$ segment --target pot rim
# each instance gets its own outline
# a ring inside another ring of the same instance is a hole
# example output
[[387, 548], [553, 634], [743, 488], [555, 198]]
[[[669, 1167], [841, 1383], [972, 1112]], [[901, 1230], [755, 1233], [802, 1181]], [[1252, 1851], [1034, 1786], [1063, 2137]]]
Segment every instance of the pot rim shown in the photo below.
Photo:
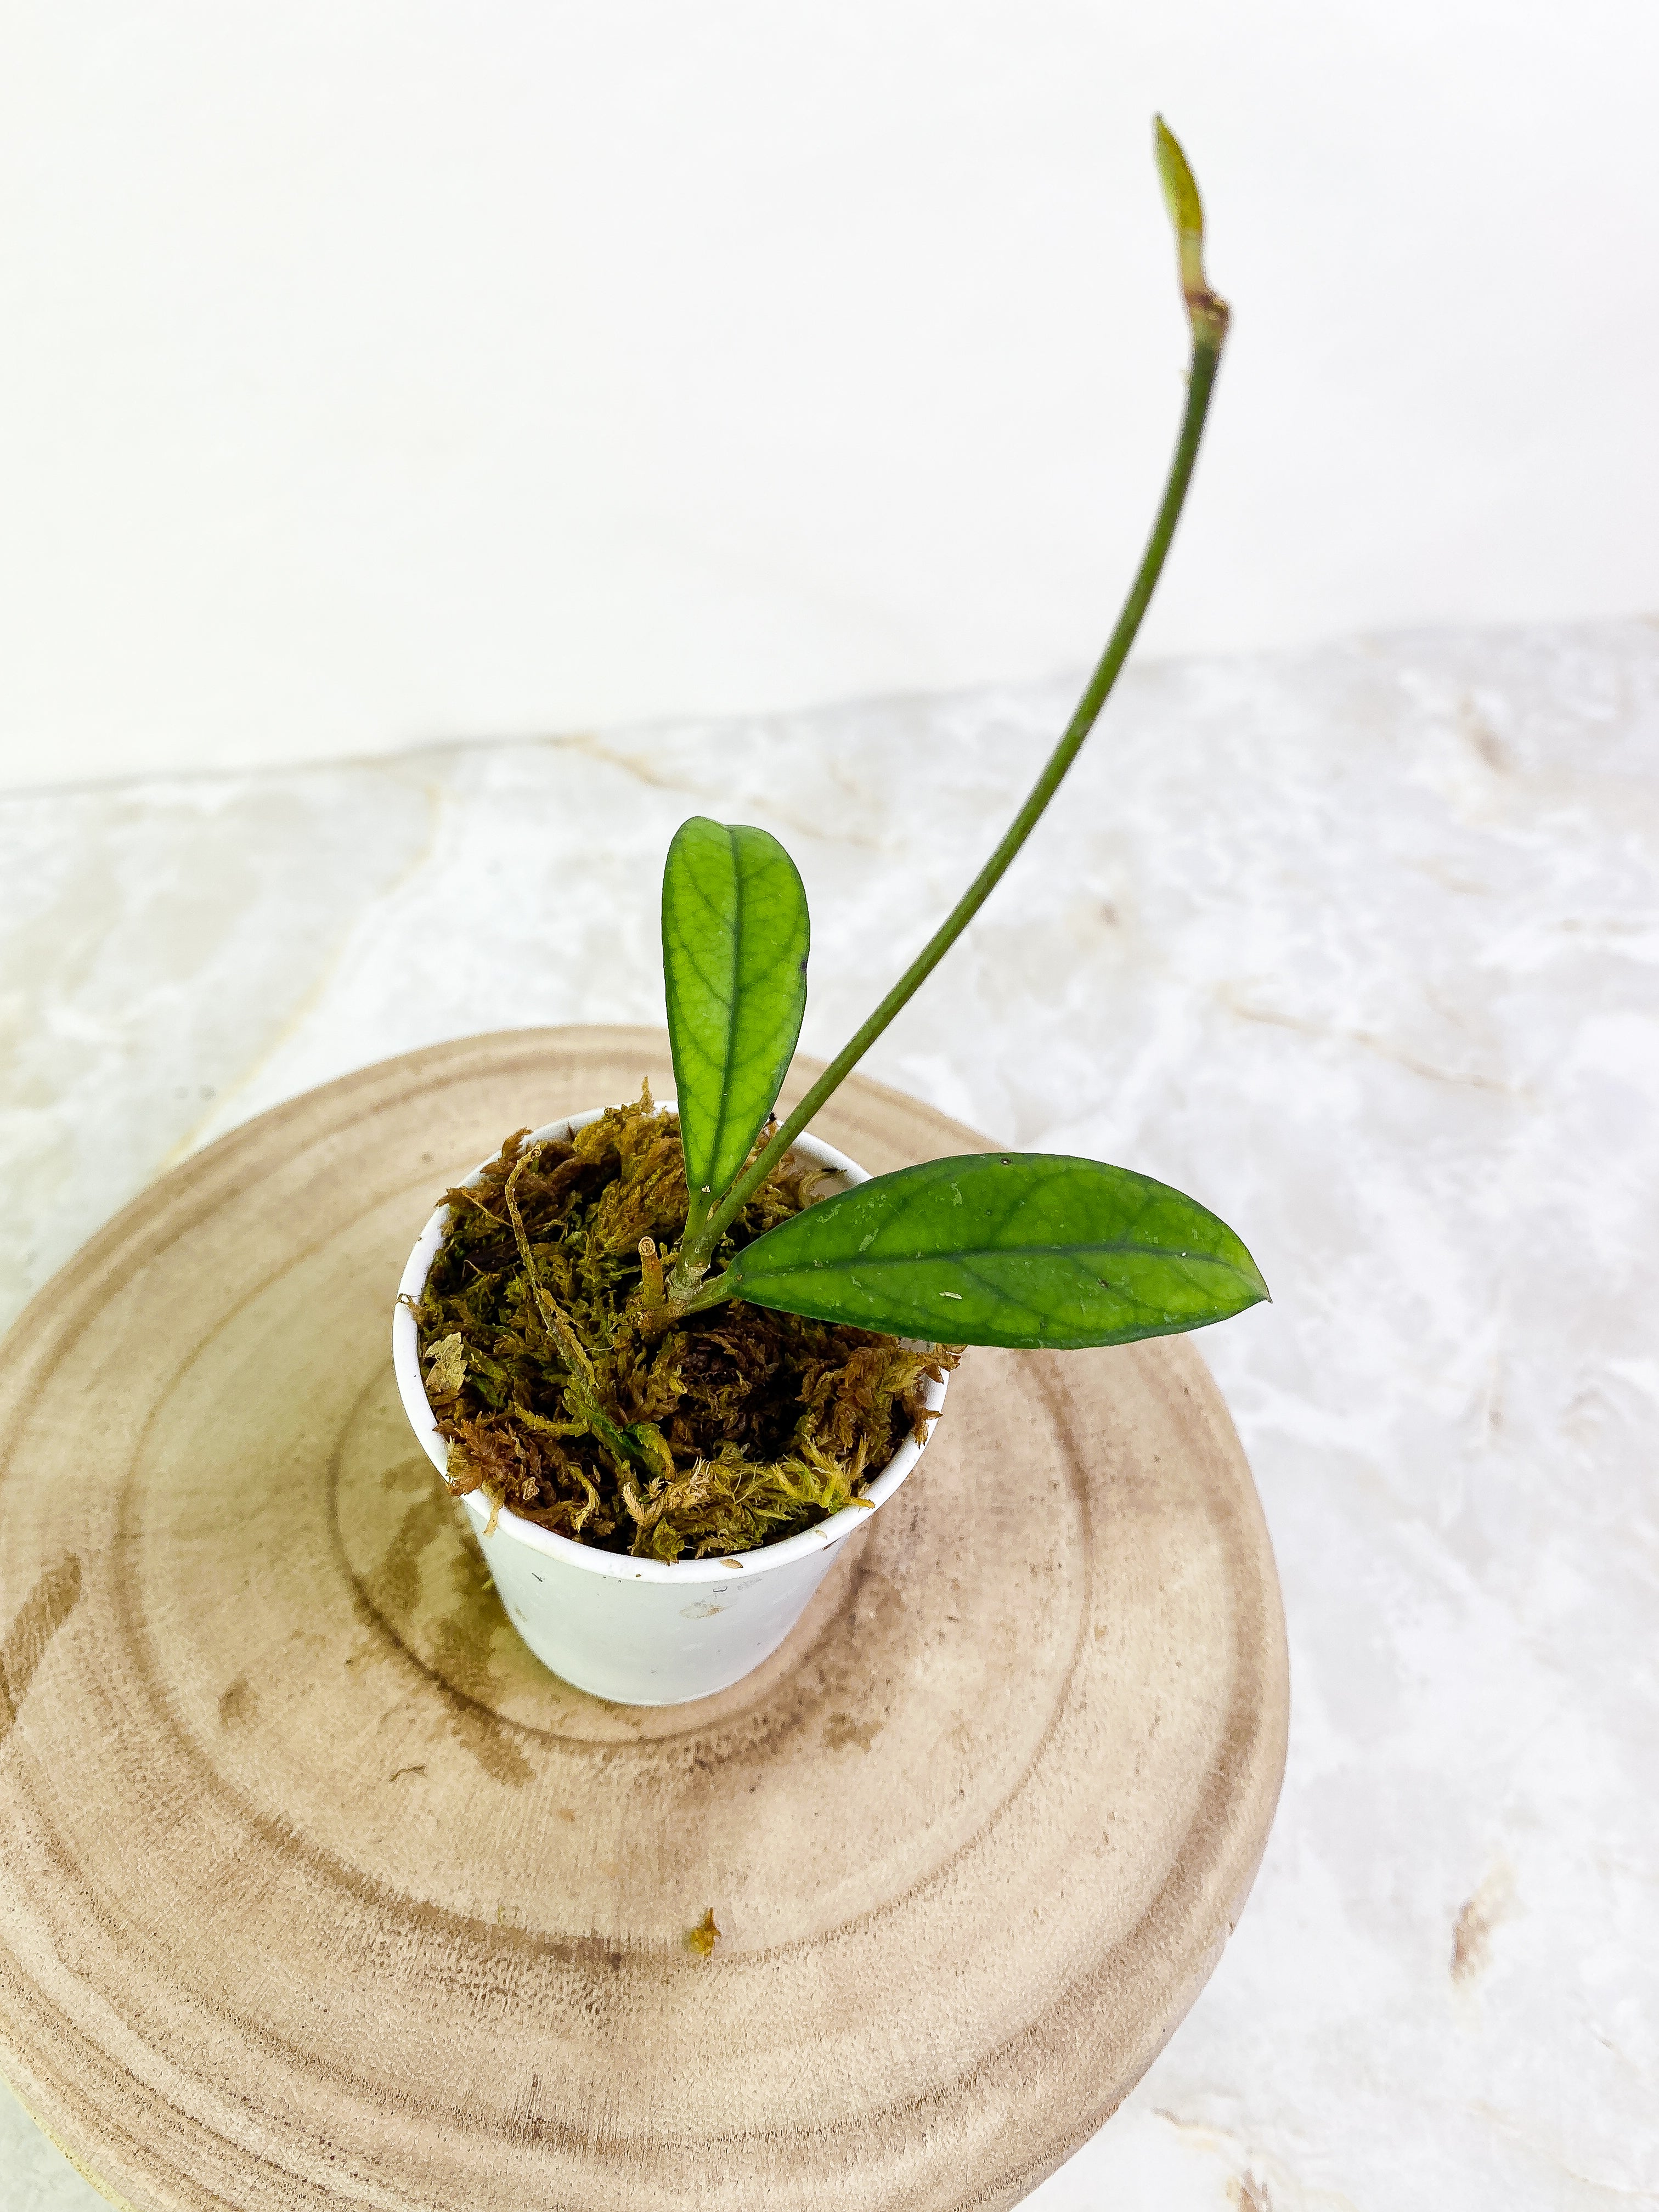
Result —
[[[616, 1579], [695, 1586], [728, 1583], [735, 1574], [752, 1577], [831, 1550], [866, 1522], [906, 1480], [927, 1446], [908, 1436], [866, 1492], [869, 1504], [848, 1507], [793, 1537], [743, 1553], [697, 1560], [670, 1562], [638, 1559], [576, 1542], [523, 1518], [504, 1504], [499, 1513], [496, 1531], [562, 1564]], [[430, 1215], [410, 1254], [399, 1282], [392, 1325], [393, 1364], [404, 1413], [441, 1479], [445, 1474], [449, 1447], [438, 1432], [420, 1370], [417, 1324], [407, 1299], [419, 1299], [452, 1209], [442, 1203]], [[867, 1170], [817, 1138], [802, 1134], [791, 1147], [855, 1184], [869, 1179]], [[599, 1108], [568, 1115], [530, 1132], [529, 1142], [564, 1138], [598, 1120], [607, 1109]], [[926, 1386], [925, 1404], [936, 1413], [943, 1409], [949, 1375]], [[487, 1503], [473, 1492], [460, 1500], [480, 1527], [485, 1522]], [[462, 1188], [477, 1183], [489, 1163], [484, 1161], [462, 1180]], [[674, 1111], [675, 1101], [659, 1100], [659, 1110]]]

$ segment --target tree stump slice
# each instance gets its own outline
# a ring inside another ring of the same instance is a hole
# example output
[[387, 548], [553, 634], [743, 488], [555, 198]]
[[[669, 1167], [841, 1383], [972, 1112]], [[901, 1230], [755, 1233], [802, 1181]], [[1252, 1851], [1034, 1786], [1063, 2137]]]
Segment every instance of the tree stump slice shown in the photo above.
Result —
[[[647, 1030], [510, 1032], [426, 1049], [328, 1085], [255, 1121], [173, 1171], [126, 1210], [40, 1294], [9, 1338], [0, 1382], [0, 2063], [27, 2104], [107, 2194], [142, 2212], [821, 2212], [1012, 2204], [1108, 2117], [1190, 2006], [1238, 1915], [1264, 1844], [1282, 1773], [1288, 1701], [1282, 1617], [1269, 1545], [1248, 1469], [1214, 1385], [1184, 1339], [1078, 1355], [970, 1352], [919, 1472], [847, 1549], [786, 1646], [744, 1683], [692, 1706], [605, 1705], [549, 1675], [510, 1629], [460, 1516], [401, 1416], [389, 1359], [390, 1310], [400, 1267], [437, 1193], [516, 1127], [672, 1084], [665, 1037]], [[981, 1144], [931, 1109], [854, 1079], [816, 1126], [876, 1171]]]

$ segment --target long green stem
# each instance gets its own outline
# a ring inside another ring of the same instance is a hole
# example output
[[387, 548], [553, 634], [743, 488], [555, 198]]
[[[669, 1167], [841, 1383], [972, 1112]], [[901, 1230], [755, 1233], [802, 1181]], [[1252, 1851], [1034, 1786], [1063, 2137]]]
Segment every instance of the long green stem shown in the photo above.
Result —
[[684, 1239], [670, 1291], [678, 1306], [692, 1295], [721, 1236], [798, 1136], [925, 981], [977, 913], [1040, 819], [1090, 733], [1134, 642], [1166, 560], [1193, 474], [1228, 325], [1229, 308], [1207, 286], [1202, 266], [1202, 215], [1195, 185], [1180, 149], [1160, 119], [1157, 125], [1159, 166], [1179, 247], [1182, 283], [1192, 331], [1193, 349], [1185, 410], [1159, 509], [1133, 581], [1109, 641], [1062, 737], [1002, 839], [933, 936], [699, 1227]]

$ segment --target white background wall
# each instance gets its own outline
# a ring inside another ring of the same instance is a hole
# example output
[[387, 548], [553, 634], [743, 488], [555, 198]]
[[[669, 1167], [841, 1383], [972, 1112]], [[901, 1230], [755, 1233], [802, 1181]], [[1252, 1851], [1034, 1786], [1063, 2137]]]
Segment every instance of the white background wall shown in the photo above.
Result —
[[1393, 624], [1622, 612], [1656, 606], [1659, 8], [1642, 0], [10, 0], [0, 41], [0, 783], [367, 751], [442, 736], [532, 732], [1043, 673], [1091, 657], [1142, 532], [1176, 422], [1184, 340], [1147, 139], [1155, 106], [1182, 132], [1212, 205], [1212, 272], [1237, 309], [1212, 441], [1150, 640], [1161, 651], [1255, 647]]

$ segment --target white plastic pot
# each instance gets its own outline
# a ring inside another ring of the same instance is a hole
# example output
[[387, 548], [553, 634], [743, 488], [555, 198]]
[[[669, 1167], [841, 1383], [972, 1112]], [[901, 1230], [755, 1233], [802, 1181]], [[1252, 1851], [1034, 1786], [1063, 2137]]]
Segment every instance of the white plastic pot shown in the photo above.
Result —
[[[602, 1698], [623, 1704], [671, 1705], [702, 1698], [731, 1685], [760, 1664], [787, 1637], [844, 1544], [903, 1483], [925, 1448], [908, 1437], [866, 1492], [870, 1505], [848, 1508], [786, 1541], [722, 1559], [664, 1564], [577, 1543], [502, 1509], [490, 1534], [488, 1502], [476, 1491], [463, 1499], [508, 1616], [532, 1652], [562, 1679]], [[394, 1364], [402, 1402], [416, 1435], [441, 1475], [449, 1448], [437, 1431], [420, 1370], [417, 1324], [404, 1297], [418, 1299], [450, 1215], [447, 1205], [433, 1212], [404, 1270], [392, 1329]], [[853, 1184], [869, 1178], [858, 1165], [815, 1139], [801, 1137], [793, 1149]], [[604, 1110], [593, 1109], [536, 1130], [530, 1141], [568, 1138]], [[926, 1403], [936, 1412], [944, 1406], [944, 1380], [927, 1384]]]

